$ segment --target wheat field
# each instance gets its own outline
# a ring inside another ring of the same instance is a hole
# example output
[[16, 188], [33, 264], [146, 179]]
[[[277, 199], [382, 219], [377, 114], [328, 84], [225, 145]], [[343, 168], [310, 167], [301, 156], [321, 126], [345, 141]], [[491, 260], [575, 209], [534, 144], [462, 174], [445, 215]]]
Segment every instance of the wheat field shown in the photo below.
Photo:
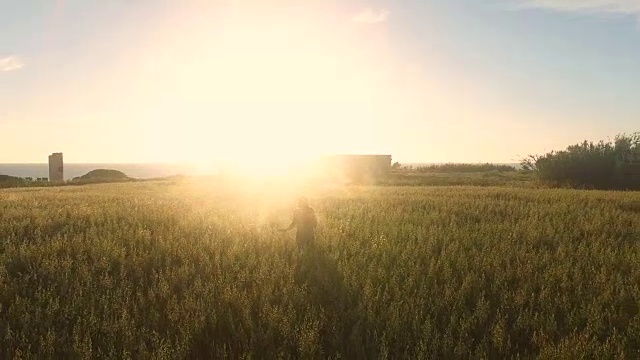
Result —
[[[68, 187], [0, 190], [0, 358], [126, 358], [137, 359], [216, 358], [435, 358], [640, 358], [640, 193], [486, 187], [331, 187], [305, 189], [265, 185], [239, 186], [184, 180]], [[304, 191], [320, 218], [316, 247], [303, 251], [296, 249], [292, 233], [282, 234], [275, 229], [288, 225], [296, 195]]]

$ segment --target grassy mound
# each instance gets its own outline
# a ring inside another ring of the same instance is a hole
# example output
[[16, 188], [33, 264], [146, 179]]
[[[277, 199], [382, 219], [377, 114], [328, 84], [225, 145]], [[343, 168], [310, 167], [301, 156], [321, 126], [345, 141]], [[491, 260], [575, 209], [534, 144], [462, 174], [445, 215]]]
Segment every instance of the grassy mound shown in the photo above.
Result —
[[91, 171], [88, 173], [79, 177], [74, 178], [73, 181], [86, 182], [97, 182], [120, 181], [124, 181], [132, 179], [122, 172], [117, 170], [107, 169], [97, 169]]

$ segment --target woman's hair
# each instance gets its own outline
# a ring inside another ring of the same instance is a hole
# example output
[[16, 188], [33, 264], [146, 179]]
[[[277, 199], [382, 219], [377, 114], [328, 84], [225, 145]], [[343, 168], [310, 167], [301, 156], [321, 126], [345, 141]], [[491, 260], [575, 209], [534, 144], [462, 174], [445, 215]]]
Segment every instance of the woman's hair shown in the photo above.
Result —
[[307, 198], [303, 196], [300, 196], [298, 199], [298, 206], [301, 207], [307, 207], [309, 206], [309, 202]]

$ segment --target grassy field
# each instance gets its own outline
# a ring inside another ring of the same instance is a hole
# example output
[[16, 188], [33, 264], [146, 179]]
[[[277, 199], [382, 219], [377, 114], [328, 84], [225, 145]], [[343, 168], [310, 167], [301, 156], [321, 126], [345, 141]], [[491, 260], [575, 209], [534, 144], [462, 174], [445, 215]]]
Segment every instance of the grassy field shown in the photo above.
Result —
[[288, 225], [297, 189], [171, 181], [67, 187], [0, 190], [0, 358], [265, 358], [495, 358], [510, 357], [579, 358], [639, 358], [640, 348], [640, 193], [485, 187], [342, 187], [305, 190], [320, 218], [317, 247], [304, 253], [296, 250], [292, 234], [277, 233], [274, 228]]
[[538, 188], [547, 187], [542, 182], [536, 181], [535, 174], [531, 172], [518, 171], [510, 172], [488, 171], [487, 172], [471, 173], [423, 172], [425, 173], [409, 172], [395, 172], [384, 185], [399, 186], [478, 186], [485, 187], [489, 186]]

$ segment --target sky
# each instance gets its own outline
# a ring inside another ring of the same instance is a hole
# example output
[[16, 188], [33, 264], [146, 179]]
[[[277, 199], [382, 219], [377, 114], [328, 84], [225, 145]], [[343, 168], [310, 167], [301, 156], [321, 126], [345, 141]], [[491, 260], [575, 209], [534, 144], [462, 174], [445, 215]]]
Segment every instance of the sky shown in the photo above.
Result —
[[110, 0], [0, 0], [0, 163], [41, 163], [53, 152], [63, 152], [66, 162], [92, 163], [137, 162], [190, 162], [287, 163], [325, 154], [344, 153], [392, 154], [398, 162], [516, 162], [523, 156], [561, 149], [586, 139], [594, 141], [640, 130], [640, 3], [636, 0], [258, 0]]

